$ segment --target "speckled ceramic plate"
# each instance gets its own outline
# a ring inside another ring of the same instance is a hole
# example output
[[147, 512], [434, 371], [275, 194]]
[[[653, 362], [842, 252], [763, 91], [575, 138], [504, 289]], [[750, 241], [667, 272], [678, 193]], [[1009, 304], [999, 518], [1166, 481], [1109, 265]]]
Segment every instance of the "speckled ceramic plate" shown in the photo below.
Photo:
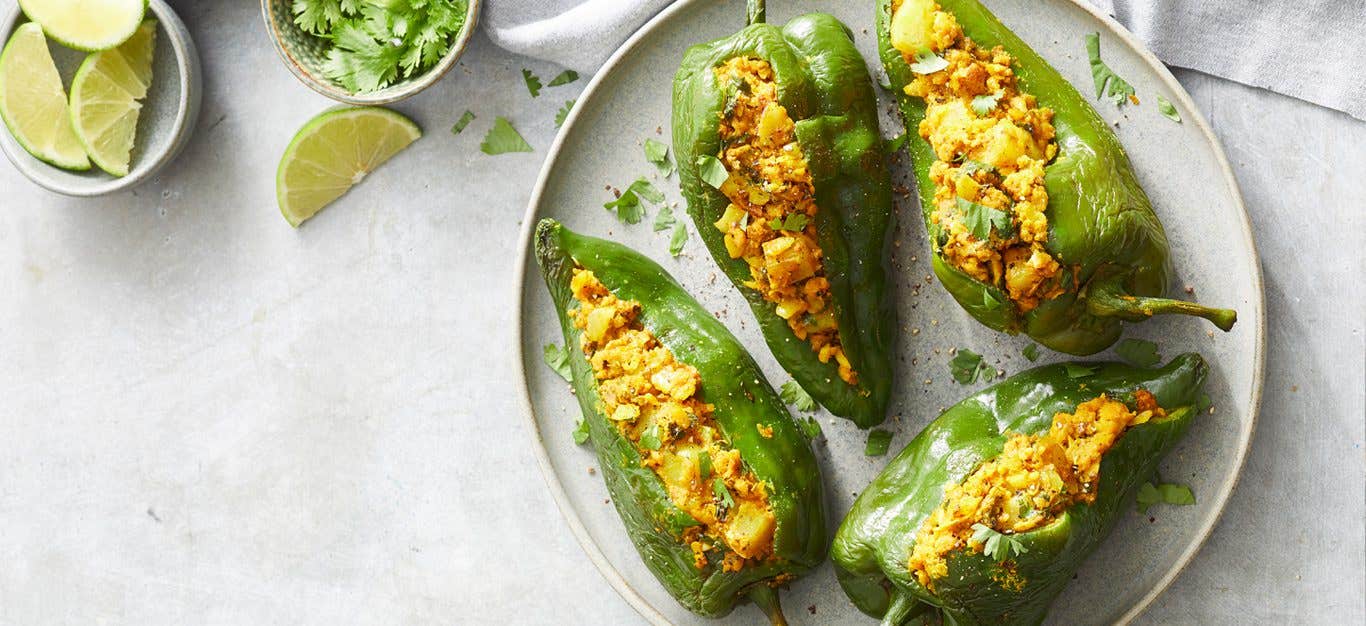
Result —
[[[1166, 357], [1189, 349], [1201, 352], [1214, 366], [1207, 388], [1218, 410], [1201, 418], [1162, 466], [1163, 478], [1190, 484], [1199, 502], [1193, 507], [1156, 507], [1143, 517], [1131, 510], [1054, 605], [1052, 624], [1101, 624], [1131, 620], [1168, 586], [1207, 538], [1234, 486], [1250, 442], [1261, 393], [1265, 327], [1261, 274], [1247, 216], [1223, 152], [1192, 102], [1168, 71], [1112, 20], [1073, 0], [988, 0], [990, 8], [1086, 94], [1092, 92], [1083, 36], [1099, 31], [1105, 61], [1136, 87], [1143, 104], [1118, 110], [1110, 103], [1096, 105], [1102, 116], [1114, 124], [1171, 238], [1176, 275], [1174, 290], [1191, 287], [1202, 302], [1237, 308], [1241, 320], [1231, 333], [1221, 333], [1202, 320], [1168, 317], [1129, 327], [1128, 336], [1156, 340]], [[551, 490], [571, 528], [606, 579], [643, 616], [654, 623], [706, 623], [674, 602], [641, 563], [608, 499], [601, 477], [585, 470], [597, 464], [590, 447], [574, 445], [571, 435], [579, 410], [565, 384], [541, 362], [542, 345], [562, 341], [549, 299], [529, 249], [531, 226], [541, 217], [555, 217], [577, 231], [619, 240], [656, 258], [733, 330], [759, 362], [775, 387], [789, 379], [771, 356], [742, 297], [719, 275], [694, 231], [681, 258], [668, 256], [668, 233], [653, 233], [648, 219], [634, 226], [621, 225], [601, 205], [611, 197], [606, 185], [624, 187], [640, 175], [650, 176], [682, 210], [676, 179], [660, 180], [643, 157], [642, 143], [648, 136], [669, 142], [670, 81], [687, 45], [728, 35], [743, 26], [744, 3], [684, 0], [662, 13], [624, 45], [587, 88], [552, 149], [525, 216], [517, 342], [525, 374], [528, 409], [537, 433], [539, 458]], [[893, 451], [900, 448], [943, 408], [975, 390], [952, 382], [947, 365], [949, 348], [966, 347], [988, 356], [993, 364], [1011, 374], [1032, 366], [1020, 354], [1028, 339], [997, 334], [971, 320], [933, 280], [915, 200], [908, 197], [901, 205], [895, 251], [900, 323], [898, 382], [892, 404]], [[891, 457], [864, 457], [865, 436], [846, 421], [820, 415], [825, 437], [814, 446], [825, 470], [831, 533], [858, 493]], [[845, 599], [828, 564], [796, 583], [783, 595], [788, 617], [795, 623], [869, 622]], [[873, 2], [812, 1], [770, 2], [769, 21], [778, 24], [806, 11], [830, 12], [850, 26], [861, 50], [876, 73]], [[1177, 124], [1157, 113], [1158, 93], [1172, 101], [1186, 122]], [[738, 623], [759, 623], [763, 615], [744, 605], [728, 618]], [[902, 132], [899, 120], [886, 116], [882, 131], [889, 137]], [[893, 172], [900, 182], [910, 184], [903, 167]], [[1062, 358], [1050, 353], [1041, 362]]]

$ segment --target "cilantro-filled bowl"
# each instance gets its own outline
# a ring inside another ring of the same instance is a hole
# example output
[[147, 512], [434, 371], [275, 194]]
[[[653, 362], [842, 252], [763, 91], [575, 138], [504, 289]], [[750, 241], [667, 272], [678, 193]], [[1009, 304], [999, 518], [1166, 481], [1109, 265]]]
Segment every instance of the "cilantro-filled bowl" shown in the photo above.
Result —
[[447, 73], [462, 54], [476, 25], [481, 0], [261, 0], [262, 14], [276, 48], [290, 71], [303, 83], [318, 92], [340, 102], [359, 105], [377, 105], [399, 101], [425, 89]]

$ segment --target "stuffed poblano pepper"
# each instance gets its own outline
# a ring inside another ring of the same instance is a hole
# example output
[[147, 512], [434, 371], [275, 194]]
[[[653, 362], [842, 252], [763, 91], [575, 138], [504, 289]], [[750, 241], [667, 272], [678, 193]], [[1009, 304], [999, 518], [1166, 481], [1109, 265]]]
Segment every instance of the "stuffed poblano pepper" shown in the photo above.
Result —
[[871, 79], [846, 27], [829, 14], [806, 14], [781, 27], [764, 23], [762, 1], [750, 1], [750, 25], [731, 37], [690, 47], [674, 80], [673, 137], [687, 209], [715, 261], [748, 300], [775, 358], [814, 399], [829, 410], [867, 429], [885, 420], [893, 373], [890, 349], [894, 343], [895, 317], [885, 280], [892, 223], [892, 200]]
[[1204, 317], [1226, 331], [1236, 322], [1236, 312], [1162, 297], [1168, 289], [1170, 266], [1167, 237], [1116, 135], [1074, 87], [976, 0], [878, 0], [877, 25], [882, 60], [912, 141], [910, 147], [938, 279], [962, 306], [984, 325], [1014, 334], [1022, 331], [1053, 350], [1080, 355], [1095, 353], [1116, 342], [1124, 321], [1141, 321], [1157, 314], [1174, 313]]
[[556, 307], [570, 357], [573, 384], [612, 499], [644, 563], [681, 605], [703, 616], [719, 616], [730, 612], [736, 602], [748, 596], [777, 623], [783, 623], [775, 588], [825, 560], [825, 533], [821, 473], [807, 440], [748, 353], [730, 333], [655, 262], [619, 244], [573, 233], [552, 220], [541, 220], [535, 235], [535, 254]]
[[1133, 502], [1138, 488], [1153, 475], [1160, 460], [1181, 438], [1198, 412], [1195, 406], [1208, 370], [1198, 354], [1183, 354], [1161, 369], [1140, 369], [1120, 364], [1057, 364], [1026, 371], [982, 391], [949, 408], [919, 434], [860, 495], [836, 534], [831, 552], [841, 586], [860, 609], [892, 626], [938, 617], [952, 625], [1041, 623], [1051, 602]]

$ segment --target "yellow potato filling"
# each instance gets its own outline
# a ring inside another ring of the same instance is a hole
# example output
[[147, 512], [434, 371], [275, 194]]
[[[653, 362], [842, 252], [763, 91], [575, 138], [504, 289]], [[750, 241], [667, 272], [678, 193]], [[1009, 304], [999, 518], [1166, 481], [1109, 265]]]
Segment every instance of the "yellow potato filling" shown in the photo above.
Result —
[[797, 337], [809, 342], [823, 364], [835, 360], [840, 378], [849, 384], [857, 384], [857, 375], [843, 350], [837, 320], [830, 304], [830, 284], [823, 265], [823, 253], [817, 242], [814, 219], [818, 211], [809, 166], [795, 135], [795, 124], [778, 100], [773, 70], [769, 62], [753, 57], [735, 57], [715, 68], [715, 79], [729, 94], [718, 130], [724, 147], [718, 156], [730, 176], [720, 189], [731, 203], [714, 226], [724, 234], [725, 245], [731, 258], [745, 260], [752, 276], [744, 285], [761, 293], [775, 308]]
[[930, 219], [943, 232], [937, 244], [944, 259], [977, 280], [1001, 287], [1023, 312], [1032, 310], [1044, 299], [1055, 297], [1065, 290], [1058, 277], [1061, 266], [1043, 247], [1048, 239], [1047, 194], [1044, 184], [1044, 168], [1057, 154], [1052, 110], [1039, 106], [1034, 96], [1019, 91], [1010, 55], [1000, 47], [985, 50], [966, 37], [953, 14], [942, 10], [933, 0], [894, 0], [890, 38], [917, 75], [904, 92], [926, 101], [926, 115], [917, 130], [936, 154], [929, 173], [936, 189]]
[[702, 524], [689, 530], [683, 538], [693, 551], [695, 565], [700, 569], [717, 557], [725, 571], [738, 571], [749, 561], [761, 561], [771, 556], [776, 519], [768, 500], [767, 486], [743, 466], [740, 452], [731, 448], [713, 420], [714, 407], [698, 398], [702, 380], [696, 368], [676, 360], [672, 352], [639, 322], [640, 302], [616, 298], [590, 271], [576, 267], [570, 284], [577, 305], [568, 312], [574, 326], [582, 331], [580, 346], [592, 367], [598, 391], [601, 410], [642, 455], [644, 467], [650, 467], [661, 480], [672, 503]]
[[1021, 533], [1044, 527], [1073, 504], [1094, 502], [1102, 457], [1128, 428], [1165, 415], [1150, 392], [1140, 390], [1134, 393], [1134, 408], [1104, 395], [1078, 405], [1074, 413], [1056, 413], [1049, 431], [1041, 435], [1011, 434], [999, 455], [982, 463], [961, 482], [946, 485], [942, 502], [919, 527], [908, 566], [922, 585], [932, 589], [933, 581], [946, 575], [948, 554], [966, 548], [981, 552], [983, 545], [974, 540], [974, 526], [979, 524], [1005, 535]]

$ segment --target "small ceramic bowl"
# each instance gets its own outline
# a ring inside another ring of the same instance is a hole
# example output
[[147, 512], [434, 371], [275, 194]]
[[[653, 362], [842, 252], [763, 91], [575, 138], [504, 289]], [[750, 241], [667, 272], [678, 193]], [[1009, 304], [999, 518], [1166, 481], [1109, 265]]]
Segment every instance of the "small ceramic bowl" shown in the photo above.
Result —
[[403, 100], [421, 91], [441, 79], [455, 64], [464, 51], [477, 25], [482, 0], [468, 0], [465, 25], [442, 60], [424, 73], [397, 82], [381, 90], [359, 94], [352, 93], [326, 77], [322, 70], [326, 52], [325, 41], [302, 30], [294, 23], [290, 0], [261, 0], [262, 13], [269, 33], [277, 51], [287, 67], [296, 78], [315, 91], [340, 102], [355, 105], [381, 105]]
[[[8, 158], [25, 176], [49, 190], [71, 196], [98, 196], [126, 189], [145, 181], [174, 159], [191, 137], [200, 109], [201, 88], [199, 59], [190, 35], [184, 24], [164, 0], [149, 0], [148, 17], [156, 19], [158, 24], [153, 64], [153, 79], [139, 117], [129, 175], [116, 178], [94, 167], [86, 171], [67, 171], [45, 163], [28, 154], [4, 127], [0, 124], [0, 146]], [[73, 75], [86, 54], [49, 41], [49, 48], [68, 89]], [[0, 32], [5, 42], [20, 24], [28, 20], [15, 4], [0, 21]]]

